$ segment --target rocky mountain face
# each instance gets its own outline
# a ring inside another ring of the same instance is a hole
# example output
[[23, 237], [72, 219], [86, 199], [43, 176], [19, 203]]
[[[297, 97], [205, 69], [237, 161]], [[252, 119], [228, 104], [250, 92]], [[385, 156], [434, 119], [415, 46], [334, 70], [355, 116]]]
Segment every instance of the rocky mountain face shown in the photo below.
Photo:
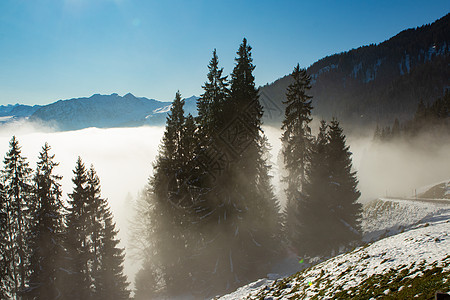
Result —
[[[450, 13], [429, 25], [403, 31], [390, 39], [377, 45], [373, 44], [323, 58], [306, 69], [312, 80], [312, 88], [310, 93], [313, 97], [314, 115], [328, 119], [334, 116], [345, 122], [357, 125], [378, 123], [383, 124], [390, 124], [396, 116], [401, 120], [409, 118], [414, 113], [418, 103], [422, 99], [426, 103], [430, 103], [444, 94], [445, 90], [450, 88]], [[261, 99], [266, 111], [272, 112], [265, 115], [266, 123], [279, 123], [283, 117], [284, 107], [282, 103], [285, 99], [286, 88], [291, 82], [290, 74], [276, 81], [261, 88]]]

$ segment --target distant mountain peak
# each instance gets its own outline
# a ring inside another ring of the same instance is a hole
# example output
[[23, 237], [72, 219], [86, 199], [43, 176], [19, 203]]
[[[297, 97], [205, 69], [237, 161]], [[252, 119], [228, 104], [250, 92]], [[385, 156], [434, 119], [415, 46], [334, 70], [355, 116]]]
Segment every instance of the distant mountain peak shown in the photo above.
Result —
[[124, 98], [137, 98], [131, 93], [127, 93], [127, 94], [122, 97]]

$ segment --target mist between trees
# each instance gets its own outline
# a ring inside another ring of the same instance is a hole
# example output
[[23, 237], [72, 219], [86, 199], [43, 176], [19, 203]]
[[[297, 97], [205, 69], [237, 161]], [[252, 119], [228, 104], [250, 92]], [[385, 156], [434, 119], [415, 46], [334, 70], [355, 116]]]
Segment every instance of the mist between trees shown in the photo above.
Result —
[[[263, 114], [259, 93], [254, 83], [251, 48], [244, 38], [237, 53], [235, 68], [229, 77], [224, 75], [214, 49], [203, 93], [198, 101], [198, 116], [184, 115], [182, 94], [176, 94], [152, 169], [150, 163], [155, 154], [139, 153], [149, 148], [124, 144], [118, 152], [102, 149], [98, 142], [98, 136], [111, 133], [110, 129], [75, 132], [67, 138], [89, 132], [89, 139], [79, 139], [92, 145], [82, 156], [95, 157], [88, 151], [99, 151], [98, 159], [107, 152], [111, 161], [125, 156], [135, 170], [123, 172], [107, 165], [113, 163], [106, 160], [97, 164], [102, 179], [120, 224], [125, 224], [123, 208], [127, 205], [123, 190], [142, 185], [144, 174], [152, 174], [135, 204], [136, 213], [130, 225], [131, 242], [126, 255], [136, 258], [141, 267], [135, 277], [126, 279], [123, 272], [124, 252], [121, 248], [108, 203], [100, 194], [100, 182], [93, 168], [86, 169], [81, 160], [77, 161], [70, 185], [74, 187], [66, 201], [60, 187], [61, 178], [50, 168], [45, 172], [37, 168], [34, 174], [27, 166], [13, 169], [10, 165], [11, 157], [25, 165], [17, 140], [13, 138], [6, 156], [2, 180], [2, 228], [11, 228], [2, 235], [2, 289], [5, 298], [50, 299], [60, 296], [64, 299], [129, 299], [131, 289], [127, 282], [134, 281], [134, 299], [175, 298], [206, 298], [225, 293], [258, 278], [263, 277], [285, 263], [307, 262], [316, 257], [329, 257], [361, 243], [360, 211], [357, 169], [363, 201], [384, 195], [387, 187], [390, 193], [406, 193], [423, 183], [432, 183], [445, 177], [449, 170], [448, 142], [437, 143], [434, 149], [421, 150], [399, 141], [387, 143], [372, 142], [373, 132], [350, 136], [348, 144], [340, 122], [334, 119], [327, 122], [311, 116], [314, 100], [309, 96], [310, 78], [297, 64], [292, 73], [293, 83], [288, 87], [282, 130], [263, 126], [261, 119]], [[42, 150], [38, 161], [46, 161], [41, 156], [47, 153], [47, 165], [57, 167], [47, 144]], [[140, 141], [152, 133], [148, 140], [152, 143], [162, 135], [139, 129]], [[49, 193], [44, 193], [37, 180], [42, 172]], [[145, 157], [148, 164], [134, 163], [133, 156]], [[15, 182], [9, 169], [23, 172]], [[116, 135], [123, 139], [131, 133], [127, 131]], [[116, 199], [119, 193], [123, 204], [119, 206]]]
[[144, 263], [135, 278], [135, 299], [184, 297], [203, 298], [224, 293], [257, 278], [265, 276], [278, 263], [290, 255], [298, 257], [329, 255], [356, 244], [360, 238], [360, 204], [355, 203], [360, 194], [356, 187], [357, 179], [352, 167], [349, 149], [339, 122], [334, 119], [329, 123], [322, 120], [318, 137], [313, 135], [310, 128], [312, 103], [308, 94], [311, 78], [297, 65], [292, 74], [294, 81], [288, 88], [282, 139], [281, 153], [278, 158], [284, 167], [281, 190], [287, 204], [281, 209], [278, 197], [275, 193], [271, 179], [270, 145], [262, 127], [263, 111], [254, 81], [251, 49], [245, 38], [238, 49], [235, 67], [229, 78], [224, 76], [214, 49], [203, 93], [198, 101], [198, 116], [184, 115], [182, 96], [177, 93], [168, 117], [159, 153], [154, 164], [154, 172], [145, 191], [138, 201], [137, 215], [134, 227], [135, 249]]

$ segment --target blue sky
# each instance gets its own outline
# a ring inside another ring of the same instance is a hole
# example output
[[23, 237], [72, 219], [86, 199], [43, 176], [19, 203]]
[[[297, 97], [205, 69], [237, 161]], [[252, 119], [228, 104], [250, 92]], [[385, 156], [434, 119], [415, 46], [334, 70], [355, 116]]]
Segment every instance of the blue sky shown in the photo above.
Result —
[[430, 23], [450, 12], [450, 0], [370, 1], [331, 1], [227, 1], [79, 0], [0, 0], [0, 104], [46, 104], [62, 99], [90, 96], [95, 93], [107, 94], [116, 93], [122, 95], [130, 92], [136, 95], [163, 100], [172, 100], [177, 89], [186, 97], [201, 94], [212, 50], [217, 47], [220, 63], [228, 74], [232, 71], [236, 51], [244, 36], [253, 48], [256, 83], [262, 85], [275, 80], [289, 73], [298, 62], [304, 68], [325, 56], [372, 43], [380, 43], [404, 29]]

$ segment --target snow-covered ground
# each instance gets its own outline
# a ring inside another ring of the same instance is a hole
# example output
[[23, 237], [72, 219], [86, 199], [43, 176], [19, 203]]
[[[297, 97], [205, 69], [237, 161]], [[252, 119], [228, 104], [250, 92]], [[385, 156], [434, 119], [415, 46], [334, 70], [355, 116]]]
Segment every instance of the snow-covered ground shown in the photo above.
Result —
[[363, 238], [363, 242], [369, 242], [377, 240], [383, 237], [390, 236], [409, 229], [414, 228], [417, 224], [429, 222], [442, 218], [450, 213], [450, 200], [432, 201], [381, 198], [368, 203], [363, 206], [362, 224]]
[[[264, 278], [242, 287], [230, 294], [222, 296], [221, 300], [236, 299], [309, 299], [315, 297], [319, 299], [328, 299], [336, 297], [341, 298], [343, 294], [350, 298], [367, 291], [366, 285], [370, 284], [371, 287], [384, 289], [382, 293], [398, 295], [414, 288], [413, 280], [425, 276], [426, 270], [440, 273], [449, 274], [450, 270], [450, 201], [428, 202], [409, 200], [380, 198], [364, 205], [363, 223], [364, 241], [382, 239], [354, 250], [348, 253], [337, 256], [284, 279], [272, 280], [268, 278]], [[442, 284], [447, 287], [446, 292], [450, 291], [450, 281], [447, 274], [442, 280]], [[390, 281], [382, 285], [382, 279], [383, 275]], [[417, 297], [425, 297], [418, 292]], [[371, 278], [376, 278], [373, 283]]]

